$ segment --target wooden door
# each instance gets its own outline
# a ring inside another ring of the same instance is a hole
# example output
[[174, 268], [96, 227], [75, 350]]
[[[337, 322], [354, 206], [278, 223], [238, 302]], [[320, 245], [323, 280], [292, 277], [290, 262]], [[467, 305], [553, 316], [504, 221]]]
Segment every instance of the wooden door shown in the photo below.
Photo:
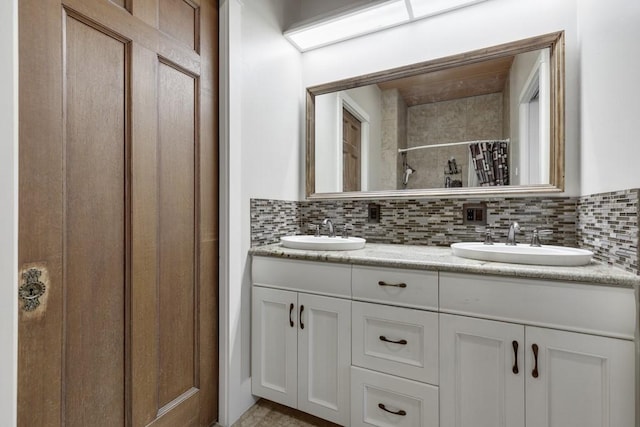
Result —
[[217, 4], [212, 0], [23, 0], [19, 3], [20, 97], [20, 178], [19, 261], [23, 277], [19, 329], [18, 423], [22, 426], [208, 426], [217, 419], [217, 63]]
[[524, 368], [523, 363], [524, 327], [520, 325], [451, 315], [440, 314], [440, 427], [524, 427]]
[[361, 160], [360, 156], [361, 148], [361, 122], [352, 114], [348, 110], [343, 108], [343, 191], [360, 191], [361, 187]]
[[[635, 370], [634, 343], [630, 341], [533, 327], [527, 327], [525, 331], [526, 337], [526, 427], [582, 427], [637, 426], [635, 418]], [[537, 345], [537, 357], [534, 356], [533, 345]]]
[[351, 363], [351, 301], [342, 299], [300, 293], [298, 297], [299, 311], [298, 340], [298, 409], [341, 425], [349, 425], [350, 410], [349, 371]]
[[298, 404], [297, 391], [297, 347], [298, 321], [297, 310], [298, 304], [296, 292], [287, 291], [253, 286], [252, 291], [252, 394], [295, 408]]

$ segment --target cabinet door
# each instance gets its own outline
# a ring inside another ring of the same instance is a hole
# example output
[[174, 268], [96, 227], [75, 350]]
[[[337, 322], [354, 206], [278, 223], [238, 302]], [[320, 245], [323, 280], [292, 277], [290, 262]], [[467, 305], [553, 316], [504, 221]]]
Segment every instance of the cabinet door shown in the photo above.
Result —
[[520, 325], [451, 315], [440, 314], [440, 427], [524, 427], [524, 378], [523, 361], [524, 327]]
[[298, 409], [339, 424], [348, 425], [350, 410], [349, 372], [351, 359], [351, 301], [335, 298], [304, 294], [299, 294], [298, 365], [299, 379], [298, 390]]
[[[532, 327], [526, 327], [526, 385], [527, 389], [526, 414], [526, 427], [552, 427], [556, 426], [569, 427], [635, 427], [635, 392], [634, 345], [632, 341]], [[537, 345], [537, 364], [533, 349], [533, 345]], [[537, 377], [533, 376], [537, 367]]]
[[297, 404], [297, 332], [298, 320], [296, 316], [297, 310], [297, 293], [254, 286], [252, 290], [252, 394], [295, 408]]

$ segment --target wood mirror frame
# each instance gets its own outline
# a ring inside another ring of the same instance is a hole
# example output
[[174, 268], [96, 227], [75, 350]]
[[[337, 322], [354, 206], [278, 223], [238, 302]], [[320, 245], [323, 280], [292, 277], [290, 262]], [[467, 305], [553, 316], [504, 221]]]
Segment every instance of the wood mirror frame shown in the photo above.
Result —
[[[564, 90], [564, 32], [561, 31], [437, 59], [307, 88], [306, 99], [306, 199], [370, 199], [415, 198], [453, 196], [499, 195], [537, 193], [558, 193], [564, 191], [564, 142], [565, 138], [564, 117], [565, 109]], [[410, 189], [375, 191], [315, 193], [315, 100], [316, 96], [416, 75], [518, 54], [549, 47], [550, 53], [550, 150], [551, 155], [549, 168], [550, 172], [549, 184], [445, 188]]]

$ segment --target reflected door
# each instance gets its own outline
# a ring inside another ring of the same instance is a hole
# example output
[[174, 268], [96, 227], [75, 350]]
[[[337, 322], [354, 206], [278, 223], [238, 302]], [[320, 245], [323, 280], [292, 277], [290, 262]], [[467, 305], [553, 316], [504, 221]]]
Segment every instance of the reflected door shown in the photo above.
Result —
[[208, 0], [22, 0], [19, 5], [20, 79], [20, 200], [19, 257], [24, 289], [19, 321], [19, 353], [18, 422], [20, 426], [208, 426], [217, 419], [217, 147], [216, 131], [217, 4]]
[[347, 109], [343, 109], [343, 191], [360, 191], [361, 187], [360, 181], [361, 173], [361, 162], [360, 158], [361, 146], [361, 122], [352, 114]]

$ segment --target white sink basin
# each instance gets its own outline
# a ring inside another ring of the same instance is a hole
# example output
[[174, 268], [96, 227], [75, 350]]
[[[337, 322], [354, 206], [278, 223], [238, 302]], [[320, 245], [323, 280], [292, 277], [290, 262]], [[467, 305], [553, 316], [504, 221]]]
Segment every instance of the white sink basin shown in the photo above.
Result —
[[347, 238], [322, 236], [317, 237], [312, 235], [295, 235], [289, 236], [281, 237], [281, 242], [284, 247], [295, 249], [316, 250], [354, 250], [363, 248], [366, 242], [364, 238], [352, 237]]
[[480, 242], [463, 242], [450, 245], [454, 255], [478, 260], [524, 264], [558, 266], [576, 266], [589, 264], [591, 260], [593, 253], [588, 250], [566, 247], [546, 245], [539, 247], [532, 247], [527, 244], [521, 244], [514, 246], [507, 245], [503, 243], [496, 243], [493, 245], [485, 245]]

